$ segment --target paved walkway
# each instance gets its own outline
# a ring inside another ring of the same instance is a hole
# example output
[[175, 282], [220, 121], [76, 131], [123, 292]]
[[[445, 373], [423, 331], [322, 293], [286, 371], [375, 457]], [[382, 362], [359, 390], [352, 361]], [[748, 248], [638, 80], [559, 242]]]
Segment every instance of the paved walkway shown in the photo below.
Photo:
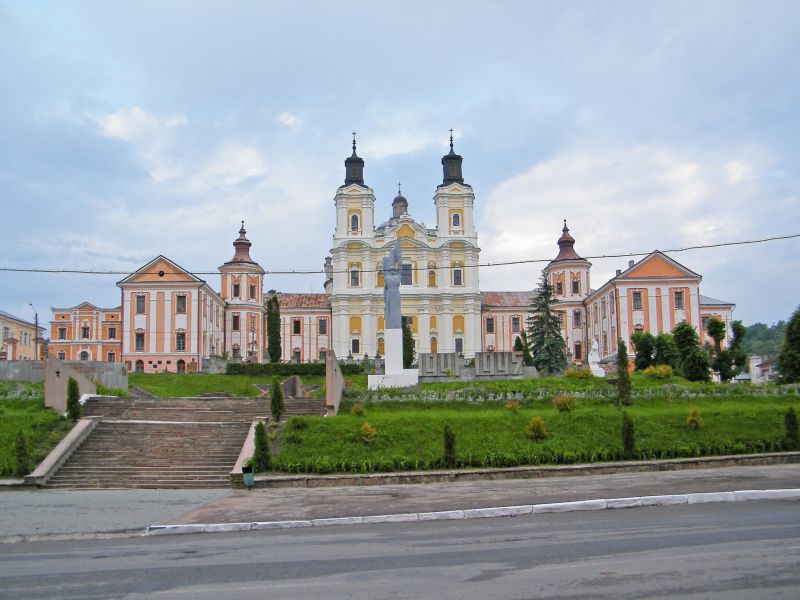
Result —
[[50, 490], [0, 492], [0, 538], [12, 539], [16, 536], [93, 533], [133, 530], [143, 531], [148, 525], [265, 521], [375, 515], [463, 509], [648, 495], [764, 489], [800, 488], [800, 463], [768, 466], [745, 466], [660, 472], [621, 473], [608, 475], [559, 477], [539, 479], [484, 481], [403, 485], [241, 490]]
[[405, 485], [262, 489], [233, 491], [174, 518], [168, 523], [179, 524], [266, 521], [376, 515], [479, 508], [635, 496], [745, 490], [800, 488], [800, 464], [713, 468], [682, 471], [648, 472], [519, 480], [483, 481]]

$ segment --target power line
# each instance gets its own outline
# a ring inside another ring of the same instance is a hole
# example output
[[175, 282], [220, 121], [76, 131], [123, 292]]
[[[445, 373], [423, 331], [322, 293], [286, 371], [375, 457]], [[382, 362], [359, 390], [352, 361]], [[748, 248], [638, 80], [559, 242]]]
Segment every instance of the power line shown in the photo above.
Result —
[[[28, 267], [0, 267], [0, 272], [39, 273], [46, 274], [124, 275], [178, 275], [188, 273], [194, 275], [221, 275], [220, 271], [126, 271], [79, 269], [63, 269]], [[800, 233], [749, 240], [743, 240], [710, 244], [704, 244], [661, 250], [664, 253], [677, 253], [695, 250], [758, 244], [791, 239], [800, 238]], [[476, 265], [462, 265], [462, 268], [488, 268], [493, 267], [552, 262], [553, 258], [537, 258], [495, 262], [480, 263]], [[306, 275], [327, 274], [324, 269], [287, 269], [283, 270], [266, 270], [266, 275]], [[582, 257], [589, 260], [646, 256], [654, 251], [643, 251], [626, 253], [593, 255]], [[365, 273], [382, 272], [382, 269], [369, 269], [359, 268], [358, 272]], [[248, 271], [228, 272], [227, 275], [254, 275]], [[351, 269], [329, 271], [329, 273], [345, 274], [350, 273]], [[416, 271], [428, 271], [429, 267], [413, 267], [409, 270]], [[450, 266], [436, 267], [435, 269], [450, 268]]]

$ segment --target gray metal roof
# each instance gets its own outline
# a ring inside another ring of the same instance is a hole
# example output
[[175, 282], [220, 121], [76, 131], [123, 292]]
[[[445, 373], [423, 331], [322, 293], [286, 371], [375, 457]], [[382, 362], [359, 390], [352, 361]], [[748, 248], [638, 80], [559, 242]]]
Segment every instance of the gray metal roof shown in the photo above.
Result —
[[700, 306], [707, 305], [734, 305], [735, 303], [716, 299], [711, 297], [700, 294], [699, 296]]
[[[31, 327], [35, 327], [35, 324], [24, 319], [22, 319], [5, 311], [0, 310], [0, 316], [22, 323]], [[41, 331], [46, 329], [40, 325]]]

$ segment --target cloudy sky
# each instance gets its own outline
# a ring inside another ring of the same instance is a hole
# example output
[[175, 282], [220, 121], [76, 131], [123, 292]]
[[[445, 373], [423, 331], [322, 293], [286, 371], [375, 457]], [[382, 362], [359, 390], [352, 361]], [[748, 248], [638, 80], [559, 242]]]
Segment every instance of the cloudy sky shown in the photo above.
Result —
[[[356, 129], [367, 182], [375, 191], [377, 220], [386, 219], [399, 180], [413, 217], [434, 224], [433, 197], [452, 126], [467, 182], [474, 186], [482, 262], [551, 258], [565, 217], [583, 256], [645, 251], [800, 233], [800, 5], [796, 1], [736, 2], [349, 2], [25, 2], [0, 0], [0, 266], [131, 271], [162, 253], [190, 270], [211, 271], [231, 257], [240, 219], [245, 219], [254, 257], [268, 270], [319, 269], [329, 250], [334, 223], [333, 196], [343, 179], [351, 132]], [[737, 303], [736, 317], [748, 323], [786, 318], [800, 302], [800, 239], [671, 255], [703, 276], [701, 293]], [[50, 306], [71, 306], [86, 300], [105, 307], [119, 304], [118, 276], [0, 273], [0, 308], [32, 320], [31, 301], [47, 321]], [[481, 269], [483, 290], [532, 289], [542, 264]], [[265, 287], [288, 291], [322, 291], [323, 276], [269, 276]], [[597, 288], [628, 259], [593, 259], [592, 284]]]

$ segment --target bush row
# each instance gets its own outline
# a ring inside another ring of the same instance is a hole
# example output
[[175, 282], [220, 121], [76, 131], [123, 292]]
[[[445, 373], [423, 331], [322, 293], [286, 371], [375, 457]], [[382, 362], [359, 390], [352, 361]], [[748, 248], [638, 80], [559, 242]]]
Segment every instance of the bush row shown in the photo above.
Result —
[[[254, 363], [228, 362], [225, 372], [230, 375], [273, 376], [325, 376], [325, 363]], [[340, 363], [341, 370], [344, 375], [354, 375], [361, 374], [365, 371], [362, 365]]]

